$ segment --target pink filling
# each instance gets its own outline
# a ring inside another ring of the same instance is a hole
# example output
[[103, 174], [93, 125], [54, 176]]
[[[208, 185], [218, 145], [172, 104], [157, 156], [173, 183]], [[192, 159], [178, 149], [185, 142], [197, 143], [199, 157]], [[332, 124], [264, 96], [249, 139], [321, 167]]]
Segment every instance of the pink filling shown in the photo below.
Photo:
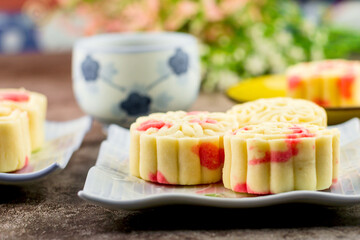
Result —
[[209, 143], [200, 143], [202, 144], [193, 146], [192, 151], [193, 152], [199, 156], [201, 165], [211, 170], [214, 170], [219, 168], [223, 165], [224, 161], [224, 149], [222, 148], [218, 148], [215, 144]]
[[345, 75], [338, 80], [338, 85], [341, 96], [342, 96], [347, 99], [350, 99], [352, 96], [352, 87], [355, 81], [355, 76], [352, 74], [348, 74], [346, 75]]
[[160, 183], [166, 184], [170, 184], [165, 177], [160, 171], [157, 171], [157, 181]]
[[160, 120], [156, 120], [150, 119], [140, 124], [140, 126], [136, 129], [139, 131], [145, 131], [149, 129], [149, 128], [153, 128], [160, 129], [165, 126], [166, 127], [170, 127], [173, 125]]
[[152, 182], [157, 182], [157, 174], [152, 173], [150, 172], [148, 176], [149, 180]]
[[164, 184], [170, 184], [165, 177], [160, 171], [156, 171], [158, 172], [155, 174], [150, 172], [148, 176], [149, 180], [152, 182], [156, 182]]
[[248, 163], [249, 165], [253, 165], [271, 162], [284, 162], [288, 161], [292, 157], [297, 155], [299, 151], [296, 147], [296, 146], [299, 142], [299, 140], [295, 139], [287, 139], [285, 141], [287, 145], [287, 150], [285, 151], [266, 151], [264, 157], [260, 158], [255, 158], [249, 161]]
[[247, 184], [245, 183], [239, 183], [235, 185], [234, 190], [234, 191], [239, 192], [247, 192]]
[[271, 160], [271, 153], [269, 152], [265, 152], [265, 156], [261, 158], [255, 158], [249, 161], [248, 164], [250, 165], [254, 165], [270, 162]]
[[316, 99], [318, 98], [312, 100], [312, 101], [317, 104], [321, 106], [326, 107], [330, 106], [330, 102], [328, 100], [322, 99]]
[[301, 83], [301, 78], [298, 76], [290, 76], [288, 79], [288, 86], [290, 90], [293, 90], [299, 87]]
[[18, 102], [25, 102], [29, 101], [30, 95], [24, 92], [3, 92], [5, 93], [0, 93], [0, 100], [6, 100]]
[[293, 134], [286, 135], [288, 139], [298, 138], [311, 137], [315, 137], [315, 134], [310, 132], [308, 129], [304, 128], [303, 128], [299, 126], [294, 125], [294, 127], [290, 127], [289, 129], [293, 130]]
[[252, 129], [248, 127], [243, 127], [239, 129], [237, 129], [232, 131], [232, 135], [236, 135], [239, 130], [241, 130], [248, 131]]
[[26, 167], [28, 164], [29, 160], [28, 156], [26, 156], [25, 161], [24, 167]]
[[197, 123], [201, 125], [203, 125], [207, 123], [216, 124], [217, 122], [216, 120], [209, 118], [204, 119], [206, 120], [194, 119], [193, 119], [188, 122], [193, 123]]

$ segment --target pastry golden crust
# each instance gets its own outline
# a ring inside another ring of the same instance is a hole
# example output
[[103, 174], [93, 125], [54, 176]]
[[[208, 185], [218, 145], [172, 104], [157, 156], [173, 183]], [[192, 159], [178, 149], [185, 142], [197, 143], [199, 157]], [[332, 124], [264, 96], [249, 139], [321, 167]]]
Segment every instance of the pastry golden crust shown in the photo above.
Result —
[[145, 180], [167, 184], [189, 185], [219, 182], [221, 179], [224, 156], [223, 145], [223, 136], [225, 132], [236, 127], [236, 122], [233, 116], [222, 113], [196, 112], [190, 112], [176, 111], [178, 112], [157, 113], [144, 117], [138, 118], [136, 122], [131, 125], [130, 132], [131, 136], [130, 155], [130, 173]]
[[327, 126], [327, 116], [325, 110], [321, 107], [311, 102], [306, 100], [283, 97], [279, 97], [277, 98], [273, 98], [261, 99], [233, 106], [227, 113], [235, 115], [237, 119], [239, 126], [245, 126], [251, 124], [260, 124], [264, 122], [287, 122], [295, 124], [312, 124], [320, 126]]
[[327, 129], [316, 125], [304, 124], [299, 125], [290, 123], [278, 122], [280, 123], [270, 122], [256, 125], [249, 125], [231, 132], [224, 136], [225, 160], [223, 175], [223, 182], [225, 187], [237, 192], [245, 192], [255, 194], [270, 194], [296, 190], [321, 190], [329, 188], [333, 182], [337, 181], [338, 174], [339, 152], [339, 140], [340, 134], [337, 129]]

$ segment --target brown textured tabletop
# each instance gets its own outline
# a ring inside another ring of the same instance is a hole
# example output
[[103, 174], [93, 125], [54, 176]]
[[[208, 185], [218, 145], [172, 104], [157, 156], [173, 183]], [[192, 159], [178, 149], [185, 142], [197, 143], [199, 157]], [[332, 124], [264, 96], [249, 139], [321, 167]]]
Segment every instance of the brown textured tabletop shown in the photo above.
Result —
[[[72, 157], [67, 167], [62, 171], [51, 175], [35, 183], [23, 186], [14, 186], [0, 185], [0, 239], [162, 239], [339, 239], [360, 239], [360, 205], [345, 207], [327, 207], [303, 204], [292, 204], [254, 209], [219, 209], [206, 207], [184, 206], [171, 206], [148, 209], [139, 211], [109, 210], [88, 203], [78, 198], [77, 193], [83, 187], [88, 170], [95, 164], [100, 142], [106, 137], [102, 134], [100, 123], [94, 122], [92, 128], [85, 138], [81, 147]], [[84, 115], [77, 105], [72, 92], [71, 81], [71, 54], [51, 55], [39, 55], [31, 54], [19, 56], [0, 56], [0, 88], [11, 87], [22, 87], [47, 94], [49, 103], [47, 119], [59, 121], [73, 119]], [[234, 104], [221, 94], [209, 94], [201, 93], [198, 99], [193, 106], [192, 110], [224, 111]]]

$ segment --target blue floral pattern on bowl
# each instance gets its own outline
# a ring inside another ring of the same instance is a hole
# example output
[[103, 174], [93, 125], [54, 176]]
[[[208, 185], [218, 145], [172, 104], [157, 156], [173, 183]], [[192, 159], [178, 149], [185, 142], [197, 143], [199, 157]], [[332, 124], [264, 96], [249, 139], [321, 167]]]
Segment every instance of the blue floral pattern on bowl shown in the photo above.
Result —
[[177, 75], [185, 74], [188, 70], [189, 64], [189, 57], [187, 53], [185, 53], [182, 49], [178, 48], [173, 56], [169, 59], [168, 63], [174, 73]]
[[128, 96], [126, 100], [121, 102], [120, 104], [120, 108], [127, 112], [127, 114], [131, 116], [135, 116], [148, 113], [150, 108], [151, 100], [151, 98], [147, 96], [139, 94], [140, 93], [135, 92], [131, 92]]
[[91, 57], [92, 56], [87, 55], [84, 61], [82, 62], [81, 67], [82, 73], [86, 81], [94, 81], [98, 78], [99, 68], [100, 66], [98, 62]]

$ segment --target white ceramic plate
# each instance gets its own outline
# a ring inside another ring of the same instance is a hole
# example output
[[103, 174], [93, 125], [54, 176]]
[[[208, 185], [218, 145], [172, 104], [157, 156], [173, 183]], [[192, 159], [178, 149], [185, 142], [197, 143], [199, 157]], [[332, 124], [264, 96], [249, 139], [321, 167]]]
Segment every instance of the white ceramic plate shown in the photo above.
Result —
[[172, 186], [150, 183], [137, 178], [133, 177], [128, 174], [128, 157], [129, 135], [128, 130], [112, 124], [108, 130], [108, 139], [102, 143], [96, 165], [89, 170], [83, 190], [78, 193], [81, 198], [89, 202], [111, 209], [126, 209], [133, 210], [172, 204], [186, 204], [230, 208], [246, 208], [267, 206], [285, 203], [310, 203], [333, 206], [349, 205], [360, 203], [360, 120], [355, 118], [337, 126], [341, 132], [341, 155], [340, 176], [337, 183], [332, 186], [331, 189], [324, 191], [295, 191], [271, 195], [261, 196], [257, 196], [246, 194], [236, 193], [224, 188], [221, 183], [196, 186]]
[[45, 137], [46, 141], [43, 148], [39, 151], [32, 154], [31, 159], [26, 167], [13, 173], [0, 173], [0, 184], [10, 184], [14, 185], [32, 182], [42, 178], [55, 171], [58, 170], [64, 169], [69, 161], [74, 151], [75, 151], [79, 148], [86, 133], [90, 129], [92, 121], [90, 117], [86, 116], [78, 119], [65, 122], [53, 122], [47, 121], [45, 127], [46, 136]]

